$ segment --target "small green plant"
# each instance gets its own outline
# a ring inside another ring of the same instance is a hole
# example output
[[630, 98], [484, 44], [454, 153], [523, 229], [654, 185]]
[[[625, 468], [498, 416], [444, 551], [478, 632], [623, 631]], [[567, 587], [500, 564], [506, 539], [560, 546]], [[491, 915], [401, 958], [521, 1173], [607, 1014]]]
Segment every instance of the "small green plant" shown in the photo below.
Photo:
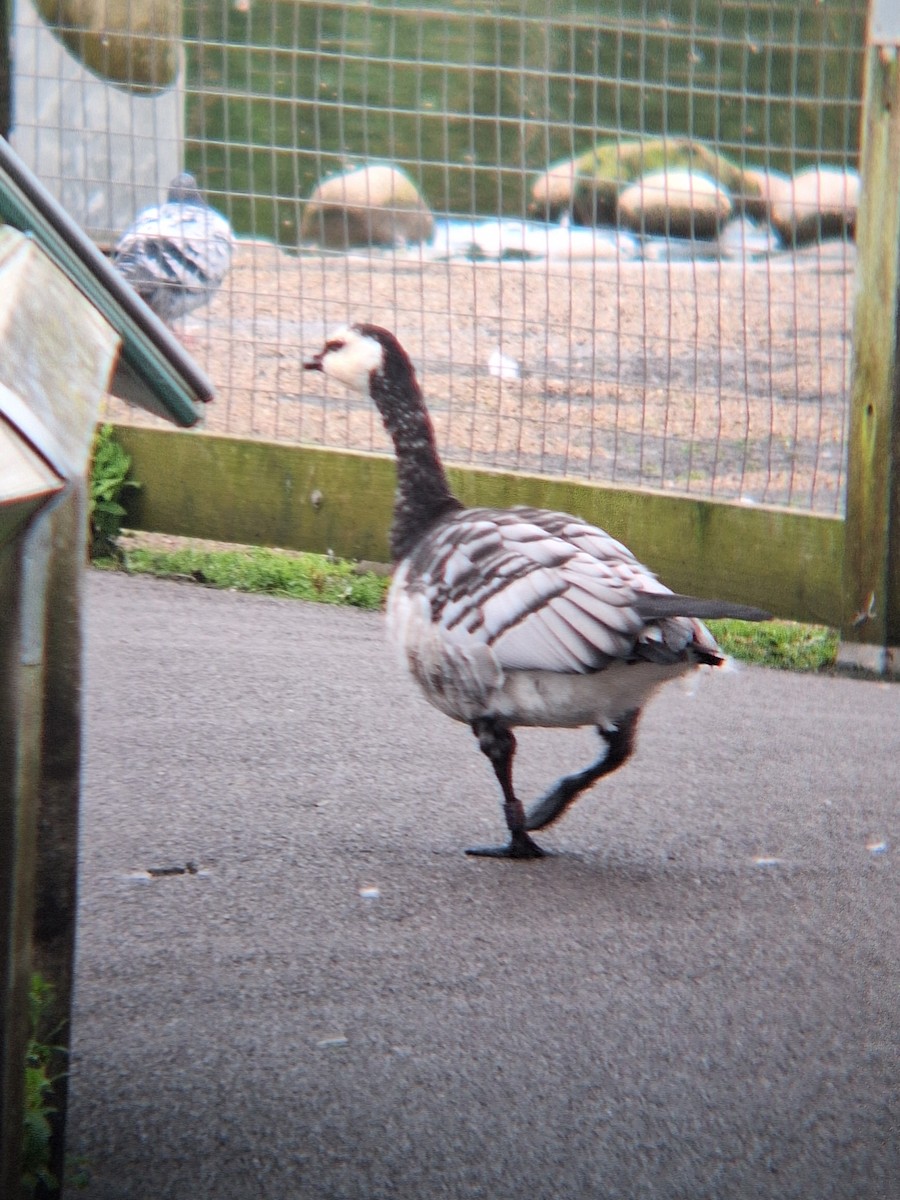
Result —
[[837, 631], [824, 627], [777, 621], [754, 623], [727, 620], [709, 621], [710, 627], [722, 648], [736, 659], [763, 666], [800, 671], [829, 671], [835, 667], [838, 644]]
[[[202, 543], [182, 539], [168, 549], [139, 544], [140, 535], [134, 535], [138, 543], [104, 566], [137, 574], [146, 574], [192, 581], [219, 588], [270, 594], [376, 610], [382, 607], [391, 580], [388, 576], [330, 556], [256, 548], [207, 549]], [[780, 621], [757, 623], [721, 620], [708, 622], [724, 652], [746, 663], [799, 671], [829, 671], [835, 668], [838, 639], [837, 631], [823, 627]]]
[[111, 425], [105, 424], [98, 428], [93, 444], [89, 504], [90, 534], [90, 558], [95, 559], [118, 557], [118, 539], [126, 509], [121, 502], [122, 495], [129, 489], [139, 488], [140, 484], [128, 478], [131, 466], [131, 458], [116, 439]]
[[56, 1110], [53, 1101], [54, 1082], [61, 1077], [61, 1072], [52, 1073], [54, 1066], [65, 1059], [66, 1047], [52, 1043], [60, 1027], [48, 1031], [46, 1027], [53, 1007], [54, 989], [39, 973], [32, 975], [29, 998], [30, 1035], [26, 1050], [25, 1069], [25, 1104], [22, 1155], [22, 1189], [25, 1196], [33, 1195], [40, 1184], [53, 1191], [59, 1184], [50, 1168], [52, 1127], [49, 1119]]
[[211, 551], [187, 546], [170, 550], [151, 548], [133, 548], [125, 553], [122, 565], [129, 573], [144, 573], [190, 580], [218, 588], [276, 595], [376, 610], [382, 605], [390, 580], [385, 576], [359, 570], [350, 562], [311, 553], [287, 553], [262, 548], [222, 551]]

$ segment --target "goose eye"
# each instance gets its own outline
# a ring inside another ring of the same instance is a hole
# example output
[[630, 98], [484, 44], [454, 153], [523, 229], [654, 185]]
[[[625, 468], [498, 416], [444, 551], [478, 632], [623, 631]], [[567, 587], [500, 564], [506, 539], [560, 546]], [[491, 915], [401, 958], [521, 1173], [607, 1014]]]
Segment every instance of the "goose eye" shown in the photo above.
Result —
[[324, 348], [325, 352], [335, 352], [341, 350], [345, 345], [345, 341], [342, 339], [332, 339], [327, 341]]

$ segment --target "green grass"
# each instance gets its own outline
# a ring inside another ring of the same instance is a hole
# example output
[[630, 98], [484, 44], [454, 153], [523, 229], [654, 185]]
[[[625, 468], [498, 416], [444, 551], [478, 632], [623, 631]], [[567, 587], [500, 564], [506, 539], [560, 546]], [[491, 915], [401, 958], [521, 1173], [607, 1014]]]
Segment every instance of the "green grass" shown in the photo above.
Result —
[[362, 570], [352, 563], [320, 555], [256, 548], [217, 550], [188, 546], [166, 549], [150, 546], [129, 548], [127, 538], [120, 540], [121, 564], [107, 559], [104, 566], [118, 568], [132, 574], [144, 574], [188, 580], [217, 588], [276, 595], [318, 602], [353, 606], [365, 609], [378, 609], [382, 604], [389, 581], [384, 575]]
[[50, 1168], [52, 1153], [52, 1127], [50, 1119], [55, 1112], [54, 1083], [66, 1072], [62, 1069], [67, 1053], [66, 1047], [54, 1043], [59, 1029], [47, 1029], [54, 1002], [54, 987], [36, 972], [31, 979], [29, 995], [30, 1036], [26, 1048], [25, 1071], [25, 1096], [22, 1153], [22, 1196], [34, 1196], [39, 1190], [56, 1191], [57, 1181]]
[[730, 620], [708, 621], [710, 628], [722, 648], [735, 659], [757, 665], [805, 672], [828, 671], [835, 667], [838, 644], [838, 632], [826, 627], [774, 620], [769, 622], [756, 624]]
[[[352, 563], [320, 555], [256, 548], [217, 549], [186, 541], [166, 548], [140, 543], [142, 534], [133, 539], [125, 535], [118, 544], [122, 560], [108, 560], [98, 565], [131, 573], [187, 580], [219, 588], [276, 595], [374, 610], [381, 608], [390, 581], [384, 573], [363, 569]], [[735, 659], [756, 665], [809, 672], [833, 670], [837, 649], [837, 633], [825, 627], [778, 621], [756, 624], [722, 620], [708, 623], [723, 649]]]

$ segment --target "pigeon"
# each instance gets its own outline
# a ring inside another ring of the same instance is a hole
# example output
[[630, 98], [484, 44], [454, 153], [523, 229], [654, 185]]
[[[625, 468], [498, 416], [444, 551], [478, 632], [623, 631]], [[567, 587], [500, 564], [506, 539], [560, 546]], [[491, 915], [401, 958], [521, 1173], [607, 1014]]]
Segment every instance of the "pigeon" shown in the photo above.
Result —
[[169, 325], [212, 299], [228, 271], [234, 248], [234, 236], [228, 220], [205, 202], [193, 174], [183, 173], [172, 179], [165, 204], [144, 209], [118, 241], [112, 255], [113, 264], [161, 320]]

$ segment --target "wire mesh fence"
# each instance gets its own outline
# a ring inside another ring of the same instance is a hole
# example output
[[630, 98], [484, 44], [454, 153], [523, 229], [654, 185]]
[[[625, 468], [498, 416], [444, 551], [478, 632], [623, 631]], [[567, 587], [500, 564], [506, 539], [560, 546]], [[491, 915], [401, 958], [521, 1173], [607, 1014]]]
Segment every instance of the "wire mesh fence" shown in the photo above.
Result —
[[[162, 199], [164, 171], [186, 165], [239, 237], [231, 271], [210, 305], [187, 318], [180, 330], [216, 383], [218, 399], [206, 416], [210, 431], [355, 449], [386, 450], [388, 444], [369, 403], [303, 374], [301, 360], [334, 326], [356, 319], [393, 327], [416, 362], [447, 461], [831, 512], [842, 511], [849, 390], [859, 112], [867, 6], [863, 0], [621, 0], [601, 6], [590, 0], [502, 0], [494, 4], [283, 0], [185, 0], [174, 83], [125, 97], [121, 143], [109, 140], [109, 104], [68, 103], [48, 125], [43, 97], [63, 84], [35, 39], [50, 36], [27, 0], [15, 0], [15, 68], [18, 97], [15, 136], [40, 161], [42, 143], [87, 134], [101, 149], [75, 170], [45, 162], [39, 173], [62, 193], [74, 173], [84, 198], [83, 221], [100, 241], [111, 241], [127, 210]], [[140, 148], [154, 155], [155, 179], [140, 170]], [[173, 39], [157, 31], [157, 62]], [[129, 172], [122, 169], [122, 144], [131, 144]], [[76, 53], [85, 32], [69, 27]]]

